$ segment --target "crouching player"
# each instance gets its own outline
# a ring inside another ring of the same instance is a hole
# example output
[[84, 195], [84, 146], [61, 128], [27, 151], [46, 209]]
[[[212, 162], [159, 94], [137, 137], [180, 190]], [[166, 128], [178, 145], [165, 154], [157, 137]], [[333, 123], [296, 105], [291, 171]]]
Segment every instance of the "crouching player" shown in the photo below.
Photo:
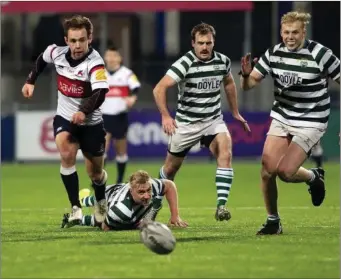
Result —
[[[68, 222], [68, 214], [65, 214], [62, 222], [62, 228], [76, 225], [98, 227], [105, 231], [112, 230], [127, 230], [138, 229], [142, 221], [148, 221], [155, 220], [157, 214], [161, 208], [163, 196], [165, 196], [168, 202], [171, 215], [168, 226], [185, 227], [189, 225], [180, 219], [178, 207], [178, 198], [176, 185], [172, 181], [165, 179], [152, 179], [147, 172], [140, 170], [130, 176], [129, 183], [109, 185], [106, 188], [106, 199], [108, 207], [108, 211], [104, 223], [99, 223], [95, 221], [94, 215], [87, 215], [83, 216], [81, 221], [77, 224]], [[95, 196], [88, 196], [81, 198], [81, 204], [86, 207], [90, 207], [96, 204]]]

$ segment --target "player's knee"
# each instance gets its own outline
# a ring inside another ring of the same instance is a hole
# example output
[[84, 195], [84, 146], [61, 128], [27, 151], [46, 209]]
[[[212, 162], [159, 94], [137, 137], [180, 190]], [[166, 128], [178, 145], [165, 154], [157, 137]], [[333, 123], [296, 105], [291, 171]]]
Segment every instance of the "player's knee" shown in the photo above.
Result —
[[277, 169], [277, 174], [280, 179], [285, 182], [290, 182], [292, 177], [295, 175], [295, 171], [289, 166], [286, 166], [280, 163]]
[[276, 165], [275, 165], [271, 163], [272, 161], [269, 155], [263, 154], [262, 161], [262, 163], [261, 176], [263, 180], [269, 179], [277, 174]]
[[67, 150], [61, 150], [60, 153], [62, 163], [63, 167], [64, 165], [71, 166], [75, 165], [76, 160], [76, 156], [75, 152], [72, 151], [74, 150], [70, 150], [66, 149]]

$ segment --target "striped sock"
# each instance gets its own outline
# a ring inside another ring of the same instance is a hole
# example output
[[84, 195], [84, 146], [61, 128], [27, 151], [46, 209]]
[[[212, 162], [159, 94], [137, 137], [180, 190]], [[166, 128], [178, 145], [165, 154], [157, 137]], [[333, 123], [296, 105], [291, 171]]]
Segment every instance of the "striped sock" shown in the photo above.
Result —
[[217, 168], [216, 175], [217, 198], [217, 206], [224, 206], [227, 202], [232, 184], [233, 177], [234, 173], [232, 168]]
[[84, 198], [82, 198], [80, 202], [82, 206], [87, 207], [91, 207], [95, 205], [95, 196], [88, 196]]
[[164, 172], [164, 168], [163, 165], [160, 169], [159, 174], [159, 178], [162, 179], [168, 179], [165, 173]]
[[95, 222], [94, 217], [93, 215], [84, 215], [82, 218], [82, 220], [81, 225], [84, 226], [95, 226]]

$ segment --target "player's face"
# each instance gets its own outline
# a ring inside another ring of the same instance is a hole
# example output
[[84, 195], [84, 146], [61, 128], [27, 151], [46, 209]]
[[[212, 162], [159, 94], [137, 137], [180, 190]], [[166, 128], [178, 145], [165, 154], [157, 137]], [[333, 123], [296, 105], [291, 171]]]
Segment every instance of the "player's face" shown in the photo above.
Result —
[[288, 49], [292, 51], [295, 50], [303, 45], [305, 39], [306, 33], [306, 32], [303, 26], [303, 23], [299, 21], [294, 21], [296, 22], [288, 23], [283, 23], [281, 27], [281, 34], [283, 42]]
[[109, 70], [114, 70], [121, 65], [122, 59], [122, 58], [119, 52], [111, 50], [107, 50], [104, 57], [105, 62], [106, 66]]
[[214, 39], [212, 34], [211, 33], [204, 35], [200, 35], [198, 31], [195, 35], [195, 41], [192, 40], [192, 46], [194, 50], [196, 56], [201, 60], [206, 61], [204, 60], [208, 60], [211, 58], [214, 45]]
[[141, 204], [144, 206], [146, 206], [150, 203], [152, 192], [152, 188], [149, 182], [145, 184], [133, 185], [133, 186], [130, 191], [133, 198], [136, 203]]
[[80, 59], [88, 52], [89, 48], [89, 44], [90, 44], [92, 40], [92, 35], [88, 36], [87, 32], [85, 28], [81, 28], [83, 29], [69, 29], [68, 31], [68, 35], [65, 39], [66, 44], [70, 47], [71, 53], [71, 57], [76, 60]]

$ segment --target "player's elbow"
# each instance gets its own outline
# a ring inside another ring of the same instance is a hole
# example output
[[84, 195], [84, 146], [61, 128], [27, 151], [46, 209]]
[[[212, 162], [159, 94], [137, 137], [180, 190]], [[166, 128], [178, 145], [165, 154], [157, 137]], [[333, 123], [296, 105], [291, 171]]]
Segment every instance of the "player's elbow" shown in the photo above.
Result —
[[161, 95], [165, 94], [167, 89], [166, 85], [165, 85], [161, 82], [159, 82], [155, 87], [153, 90], [153, 94], [155, 98], [156, 98]]
[[153, 92], [153, 94], [156, 99], [157, 97], [160, 93], [160, 85], [158, 84], [154, 87]]
[[173, 191], [177, 191], [177, 189], [176, 185], [173, 181], [169, 180], [165, 180], [164, 182], [165, 188], [165, 193], [169, 192], [173, 190]]

